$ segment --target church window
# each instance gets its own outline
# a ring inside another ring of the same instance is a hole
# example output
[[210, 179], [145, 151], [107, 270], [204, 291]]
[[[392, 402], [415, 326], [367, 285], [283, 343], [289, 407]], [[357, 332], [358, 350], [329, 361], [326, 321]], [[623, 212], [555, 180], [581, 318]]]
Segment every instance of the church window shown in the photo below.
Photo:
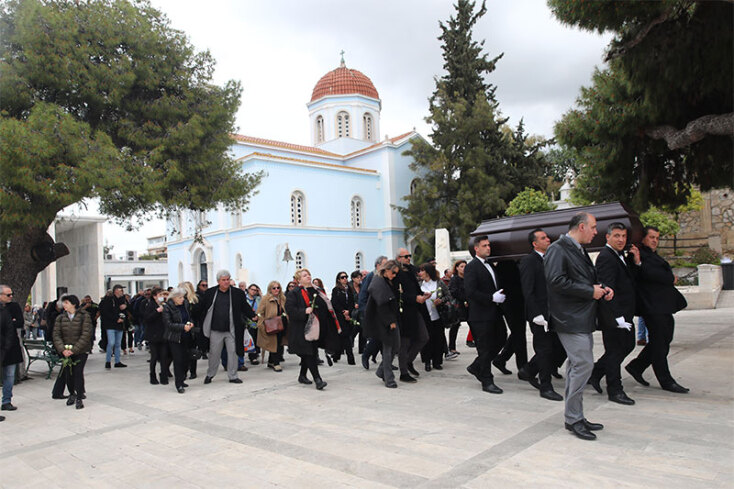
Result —
[[364, 133], [364, 139], [367, 141], [374, 141], [373, 119], [371, 114], [365, 113], [363, 117]]
[[410, 188], [410, 194], [413, 195], [417, 187], [418, 183], [418, 179], [415, 179], [411, 181]]
[[305, 214], [304, 210], [305, 204], [305, 200], [304, 195], [300, 192], [296, 191], [291, 194], [291, 224], [298, 226], [304, 225], [305, 221]]
[[295, 256], [295, 264], [296, 270], [302, 269], [306, 266], [305, 255], [303, 251], [298, 251]]
[[349, 137], [350, 135], [349, 119], [349, 115], [346, 111], [342, 111], [337, 114], [337, 137]]
[[363, 260], [363, 255], [360, 251], [355, 254], [355, 270], [362, 270], [364, 259]]
[[243, 259], [241, 254], [239, 253], [237, 253], [235, 259], [235, 269], [238, 270], [242, 269], [243, 267]]
[[208, 267], [206, 255], [203, 250], [199, 252], [198, 262], [199, 268], [199, 280], [208, 281]]
[[319, 143], [324, 142], [324, 121], [323, 117], [319, 115], [316, 119], [316, 143]]
[[354, 228], [361, 228], [363, 220], [362, 219], [362, 212], [363, 208], [362, 201], [358, 196], [352, 197], [350, 209], [351, 213], [351, 226]]

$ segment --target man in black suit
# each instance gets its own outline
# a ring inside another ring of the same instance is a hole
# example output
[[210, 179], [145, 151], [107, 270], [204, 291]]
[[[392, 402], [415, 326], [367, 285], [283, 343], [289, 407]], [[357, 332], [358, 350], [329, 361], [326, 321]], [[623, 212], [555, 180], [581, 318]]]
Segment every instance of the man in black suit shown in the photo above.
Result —
[[496, 357], [506, 340], [507, 334], [502, 311], [500, 305], [505, 301], [506, 297], [498, 281], [498, 274], [493, 264], [488, 260], [491, 253], [490, 242], [487, 236], [479, 236], [474, 238], [471, 245], [475, 252], [475, 257], [466, 265], [464, 275], [464, 285], [469, 306], [468, 313], [468, 321], [475, 343], [478, 355], [472, 364], [466, 369], [481, 382], [483, 391], [495, 394], [501, 394], [503, 390], [494, 384], [492, 370], [492, 360]]
[[678, 384], [670, 373], [667, 358], [674, 331], [674, 321], [673, 314], [687, 306], [685, 299], [675, 287], [676, 279], [667, 261], [656, 253], [660, 234], [656, 227], [647, 226], [640, 250], [640, 258], [641, 262], [636, 275], [636, 282], [638, 294], [638, 309], [645, 321], [648, 330], [649, 340], [638, 356], [624, 368], [640, 383], [645, 386], [650, 385], [642, 376], [646, 368], [652, 364], [657, 379], [663, 389], [675, 393], [686, 393], [690, 390]]
[[421, 309], [425, 309], [425, 303], [430, 294], [422, 293], [417, 277], [417, 268], [411, 264], [412, 255], [406, 248], [400, 248], [396, 260], [402, 266], [394, 280], [399, 286], [400, 329], [400, 345], [399, 356], [400, 378], [401, 382], [415, 383], [419, 374], [412, 364], [414, 360], [423, 347], [429, 340], [428, 331], [426, 327]]
[[530, 232], [528, 238], [533, 251], [521, 259], [519, 265], [520, 277], [525, 306], [525, 314], [533, 336], [534, 357], [518, 372], [518, 376], [523, 380], [533, 381], [537, 373], [539, 377], [539, 388], [541, 397], [555, 401], [560, 401], [564, 398], [554, 390], [551, 381], [551, 375], [555, 370], [556, 358], [562, 356], [565, 360], [565, 353], [556, 333], [548, 329], [548, 301], [546, 280], [544, 272], [543, 259], [551, 241], [546, 232], [539, 228]]
[[627, 241], [627, 230], [624, 224], [615, 221], [608, 226], [606, 236], [607, 245], [600, 251], [596, 261], [597, 276], [600, 281], [615, 291], [614, 298], [607, 303], [616, 322], [616, 327], [602, 329], [602, 334], [605, 352], [596, 362], [588, 383], [598, 392], [602, 392], [600, 384], [601, 378], [606, 375], [608, 400], [625, 405], [632, 405], [636, 403], [624, 393], [621, 378], [621, 363], [634, 348], [635, 338], [633, 319], [635, 312], [635, 290], [633, 273], [636, 272], [631, 267], [639, 268], [640, 256], [638, 248], [633, 245], [630, 249], [631, 265], [625, 260], [624, 251]]
[[204, 292], [201, 303], [201, 312], [203, 316], [202, 326], [204, 335], [210, 340], [210, 350], [207, 374], [204, 380], [204, 384], [209, 384], [216, 373], [223, 348], [227, 349], [227, 372], [230, 383], [243, 383], [237, 376], [238, 360], [237, 354], [244, 356], [244, 347], [243, 340], [246, 317], [256, 322], [257, 316], [247, 301], [245, 293], [241, 289], [231, 286], [230, 273], [225, 270], [220, 270], [216, 276], [218, 285], [208, 289]]
[[586, 440], [594, 440], [597, 436], [591, 431], [603, 429], [603, 425], [589, 422], [583, 415], [583, 391], [593, 369], [593, 333], [596, 327], [597, 301], [602, 298], [610, 301], [614, 295], [613, 290], [600, 284], [597, 279], [594, 265], [582, 245], [589, 244], [597, 233], [595, 216], [582, 212], [575, 215], [569, 224], [569, 231], [549, 247], [544, 258], [544, 271], [548, 287], [548, 299], [550, 322], [550, 327], [555, 330], [567, 354], [569, 362], [566, 375], [565, 402], [565, 427], [579, 438]]

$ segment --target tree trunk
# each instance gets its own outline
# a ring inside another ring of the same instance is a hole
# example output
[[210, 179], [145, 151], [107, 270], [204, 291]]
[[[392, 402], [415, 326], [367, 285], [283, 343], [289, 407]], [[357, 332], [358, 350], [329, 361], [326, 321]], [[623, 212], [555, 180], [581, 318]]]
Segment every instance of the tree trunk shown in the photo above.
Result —
[[32, 247], [42, 243], [49, 243], [53, 244], [53, 240], [44, 227], [27, 229], [23, 233], [15, 235], [10, 239], [8, 248], [4, 252], [2, 258], [2, 265], [0, 269], [0, 283], [10, 286], [13, 290], [14, 294], [13, 300], [24, 307], [38, 274], [56, 259], [48, 261], [36, 261], [31, 254]]

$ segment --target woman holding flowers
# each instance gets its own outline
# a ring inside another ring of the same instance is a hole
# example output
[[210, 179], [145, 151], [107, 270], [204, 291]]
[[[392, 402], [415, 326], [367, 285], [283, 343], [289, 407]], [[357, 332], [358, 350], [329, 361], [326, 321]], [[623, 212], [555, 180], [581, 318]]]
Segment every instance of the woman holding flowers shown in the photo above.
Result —
[[[298, 381], [303, 384], [310, 384], [315, 383], [317, 389], [322, 390], [327, 384], [321, 377], [319, 372], [317, 355], [319, 347], [326, 349], [327, 353], [339, 351], [341, 344], [339, 337], [340, 326], [333, 309], [323, 293], [318, 291], [313, 285], [310, 272], [306, 269], [300, 269], [295, 272], [294, 278], [298, 284], [286, 297], [285, 309], [289, 319], [288, 338], [289, 352], [298, 355], [301, 359], [301, 367]], [[313, 382], [306, 377], [309, 370], [314, 378]]]
[[93, 330], [91, 318], [86, 312], [78, 309], [80, 304], [78, 297], [74, 295], [67, 295], [61, 298], [64, 311], [56, 319], [53, 331], [53, 343], [54, 347], [62, 357], [62, 368], [53, 389], [52, 397], [57, 398], [63, 397], [64, 386], [68, 387], [70, 394], [67, 400], [68, 407], [76, 403], [76, 409], [82, 409], [84, 406], [82, 401], [85, 397], [84, 368], [87, 358], [87, 352], [91, 351]]
[[[279, 282], [275, 281], [271, 281], [268, 285], [266, 293], [262, 298], [257, 309], [258, 319], [257, 346], [263, 350], [269, 352], [269, 356], [267, 366], [277, 372], [283, 371], [280, 363], [283, 359], [284, 344], [287, 344], [286, 334], [287, 326], [287, 319], [285, 315], [285, 309], [286, 297]], [[278, 331], [268, 331], [267, 325], [276, 325], [278, 324], [282, 325], [282, 329]], [[280, 318], [279, 323], [277, 318]]]

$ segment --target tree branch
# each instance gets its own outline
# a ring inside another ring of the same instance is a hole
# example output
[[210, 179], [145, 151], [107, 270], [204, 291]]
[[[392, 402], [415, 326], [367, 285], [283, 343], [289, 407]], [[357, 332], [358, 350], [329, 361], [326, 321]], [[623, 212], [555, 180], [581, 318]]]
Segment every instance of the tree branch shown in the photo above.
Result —
[[654, 139], [664, 139], [671, 150], [679, 149], [690, 145], [710, 135], [728, 136], [734, 136], [734, 113], [711, 115], [703, 116], [688, 123], [684, 129], [679, 130], [669, 125], [661, 126], [650, 128], [645, 131], [646, 135]]
[[633, 38], [621, 45], [610, 50], [605, 57], [604, 61], [607, 62], [615, 58], [623, 55], [632, 48], [639, 44], [649, 33], [654, 27], [666, 21], [671, 17], [675, 10], [675, 8], [671, 7], [660, 15], [651, 21], [639, 31], [637, 33]]

